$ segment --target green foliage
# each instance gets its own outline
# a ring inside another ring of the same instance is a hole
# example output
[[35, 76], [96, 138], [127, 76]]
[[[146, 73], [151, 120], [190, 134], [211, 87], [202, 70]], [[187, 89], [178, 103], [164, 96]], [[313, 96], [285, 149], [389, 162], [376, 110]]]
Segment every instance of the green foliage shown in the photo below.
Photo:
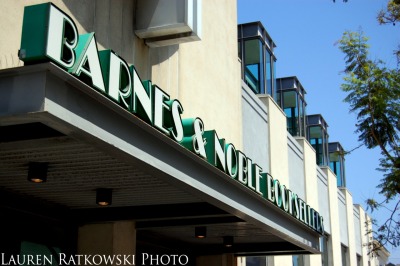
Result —
[[384, 24], [393, 23], [395, 26], [395, 23], [400, 21], [400, 0], [389, 0], [387, 4], [387, 6], [386, 10], [381, 10], [378, 14], [377, 19], [380, 24]]
[[[387, 4], [386, 10], [382, 10], [378, 13], [377, 18], [379, 24], [391, 24], [396, 25], [397, 22], [400, 22], [400, 0], [389, 0]], [[393, 51], [397, 58], [397, 61], [400, 65], [400, 44], [397, 49], [397, 50]]]
[[[377, 20], [381, 25], [384, 24], [392, 24], [395, 26], [397, 22], [400, 22], [400, 0], [389, 0], [387, 3], [386, 9], [384, 9], [380, 10], [377, 16]], [[397, 61], [399, 65], [400, 63], [400, 44], [397, 49], [398, 50], [394, 50], [394, 54], [397, 58]], [[348, 2], [348, 0], [343, 0], [343, 2]], [[333, 0], [333, 3], [337, 1]]]
[[380, 192], [385, 198], [386, 201], [379, 203], [372, 199], [368, 200], [367, 203], [372, 210], [384, 207], [389, 201], [393, 200], [397, 202], [396, 206], [387, 222], [379, 226], [376, 235], [376, 239], [396, 246], [400, 245], [400, 222], [399, 224], [400, 183], [400, 69], [388, 69], [382, 61], [373, 61], [369, 59], [368, 52], [369, 47], [367, 43], [368, 39], [364, 36], [362, 32], [345, 32], [339, 43], [339, 48], [345, 55], [346, 66], [345, 71], [344, 84], [342, 84], [342, 90], [348, 93], [344, 101], [350, 104], [350, 111], [357, 114], [356, 134], [358, 132], [359, 140], [368, 148], [380, 147], [382, 157], [380, 161], [380, 170], [384, 172], [384, 177], [378, 187], [382, 190]]

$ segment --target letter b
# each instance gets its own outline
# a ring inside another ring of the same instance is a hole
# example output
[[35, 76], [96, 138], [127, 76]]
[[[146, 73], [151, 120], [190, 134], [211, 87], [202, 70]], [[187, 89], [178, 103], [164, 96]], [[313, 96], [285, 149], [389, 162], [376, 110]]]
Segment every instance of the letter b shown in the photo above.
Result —
[[50, 3], [36, 5], [25, 7], [21, 43], [21, 48], [19, 54], [20, 59], [26, 63], [37, 62], [41, 62], [49, 59], [64, 68], [69, 69], [74, 65], [76, 57], [74, 49], [75, 49], [78, 43], [78, 36], [76, 26], [70, 17]]

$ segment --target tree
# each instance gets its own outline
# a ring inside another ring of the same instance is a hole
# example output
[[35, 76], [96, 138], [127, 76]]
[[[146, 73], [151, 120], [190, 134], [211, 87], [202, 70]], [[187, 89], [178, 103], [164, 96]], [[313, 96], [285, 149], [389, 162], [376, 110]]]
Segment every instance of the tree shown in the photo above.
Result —
[[369, 47], [367, 43], [368, 39], [362, 32], [352, 32], [346, 31], [339, 42], [339, 48], [345, 55], [346, 64], [344, 82], [341, 87], [343, 91], [348, 93], [344, 101], [350, 104], [350, 111], [357, 114], [356, 132], [359, 136], [358, 140], [370, 149], [377, 147], [381, 150], [380, 170], [384, 172], [384, 177], [378, 187], [385, 199], [382, 203], [370, 198], [367, 202], [368, 206], [373, 210], [386, 207], [389, 202], [395, 203], [390, 216], [378, 229], [375, 233], [375, 238], [384, 245], [388, 243], [394, 246], [400, 246], [400, 69], [388, 69], [381, 60], [372, 61], [368, 56]]
[[[387, 5], [386, 10], [381, 10], [378, 14], [377, 19], [379, 23], [379, 24], [383, 25], [384, 24], [391, 24], [396, 25], [396, 22], [400, 22], [400, 0], [390, 0]], [[394, 51], [395, 56], [396, 54], [398, 64], [400, 64], [400, 44], [397, 49], [397, 50]]]
[[381, 25], [390, 23], [394, 25], [395, 25], [395, 23], [400, 21], [400, 0], [389, 0], [387, 6], [386, 10], [382, 10], [379, 12], [377, 17], [378, 21]]

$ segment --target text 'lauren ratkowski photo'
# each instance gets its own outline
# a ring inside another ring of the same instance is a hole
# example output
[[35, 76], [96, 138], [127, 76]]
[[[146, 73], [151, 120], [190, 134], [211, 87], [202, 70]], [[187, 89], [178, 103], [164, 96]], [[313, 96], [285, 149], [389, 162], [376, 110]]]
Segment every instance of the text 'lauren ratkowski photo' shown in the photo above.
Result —
[[[135, 260], [135, 254], [121, 254], [107, 255], [103, 254], [87, 255], [80, 254], [74, 255], [68, 255], [64, 253], [60, 253], [56, 256], [39, 254], [7, 255], [5, 253], [1, 253], [1, 265], [11, 265], [9, 266], [18, 265], [30, 266], [45, 265], [54, 265], [54, 263], [60, 265], [73, 266], [77, 265], [78, 266], [83, 265], [87, 266], [110, 265], [124, 266], [129, 265], [136, 265]], [[140, 265], [187, 265], [189, 261], [188, 255], [166, 254], [157, 254], [141, 253], [141, 261]]]

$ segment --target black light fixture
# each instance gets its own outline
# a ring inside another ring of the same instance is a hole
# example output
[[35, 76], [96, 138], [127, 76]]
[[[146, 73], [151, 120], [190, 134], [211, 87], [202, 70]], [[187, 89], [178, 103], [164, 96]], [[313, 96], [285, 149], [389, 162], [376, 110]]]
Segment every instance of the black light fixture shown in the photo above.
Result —
[[112, 189], [106, 188], [100, 188], [96, 189], [96, 203], [100, 206], [108, 206], [112, 204]]
[[44, 162], [29, 162], [28, 175], [27, 180], [34, 183], [42, 183], [47, 181], [47, 175], [48, 167], [48, 163]]
[[195, 227], [195, 237], [198, 238], [206, 238], [207, 234], [207, 228], [204, 226], [198, 226], [200, 227]]
[[224, 236], [223, 239], [223, 244], [225, 247], [229, 247], [228, 248], [233, 246], [234, 239], [233, 236]]

